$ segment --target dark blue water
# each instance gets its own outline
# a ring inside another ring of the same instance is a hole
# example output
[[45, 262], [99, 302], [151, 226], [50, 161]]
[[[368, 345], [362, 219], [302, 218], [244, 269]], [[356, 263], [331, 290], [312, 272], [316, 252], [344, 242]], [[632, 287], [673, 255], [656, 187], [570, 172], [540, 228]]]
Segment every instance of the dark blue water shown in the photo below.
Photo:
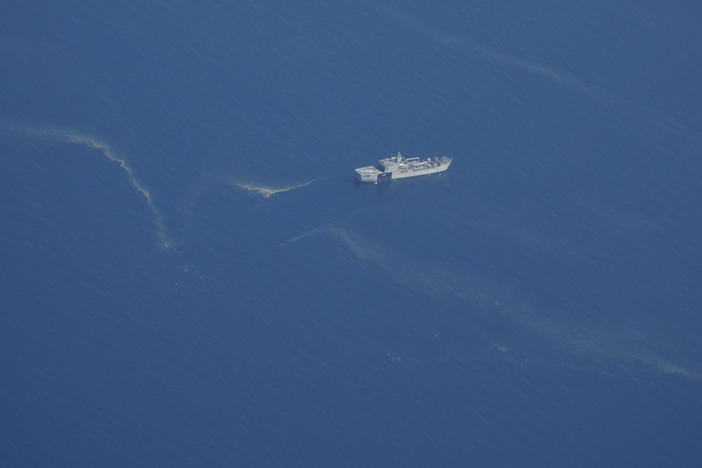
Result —
[[[568, 5], [542, 0], [535, 2], [366, 2], [229, 2], [118, 4], [111, 2], [6, 2], [0, 9], [0, 359], [0, 465], [17, 466], [696, 466], [702, 454], [702, 319], [702, 216], [702, 86], [702, 9], [698, 2], [594, 2]], [[353, 169], [399, 150], [408, 155], [446, 154], [455, 158], [449, 173], [439, 176], [365, 187], [352, 182]], [[309, 183], [268, 197], [245, 186], [274, 190]]]

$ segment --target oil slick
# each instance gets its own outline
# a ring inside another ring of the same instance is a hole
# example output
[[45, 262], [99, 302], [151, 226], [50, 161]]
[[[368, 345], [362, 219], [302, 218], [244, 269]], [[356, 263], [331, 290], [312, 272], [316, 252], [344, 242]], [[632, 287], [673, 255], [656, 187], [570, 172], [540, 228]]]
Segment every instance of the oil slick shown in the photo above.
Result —
[[399, 9], [388, 6], [382, 6], [375, 4], [372, 7], [388, 18], [438, 44], [458, 51], [472, 57], [484, 59], [491, 62], [516, 69], [539, 76], [560, 84], [583, 86], [581, 81], [564, 71], [537, 62], [509, 55], [479, 42], [453, 34], [447, 33], [419, 19], [414, 17]]
[[300, 188], [306, 187], [317, 181], [317, 179], [313, 179], [306, 182], [286, 187], [276, 188], [272, 187], [260, 186], [238, 182], [235, 182], [236, 186], [243, 189], [257, 193], [265, 198], [269, 198], [276, 194], [285, 192]]
[[[531, 336], [544, 340], [573, 355], [618, 363], [624, 370], [635, 364], [644, 365], [664, 374], [676, 375], [692, 380], [702, 380], [702, 375], [694, 370], [672, 362], [646, 347], [642, 347], [639, 335], [635, 330], [616, 332], [593, 329], [586, 324], [573, 319], [564, 321], [562, 311], [537, 310], [501, 285], [484, 279], [479, 273], [448, 271], [438, 266], [420, 264], [406, 256], [384, 246], [376, 245], [364, 239], [346, 227], [331, 225], [324, 225], [291, 237], [284, 245], [294, 244], [314, 236], [329, 236], [337, 241], [358, 259], [381, 270], [392, 282], [402, 285], [411, 285], [414, 289], [427, 294], [450, 295], [496, 313]], [[511, 348], [501, 342], [497, 349], [504, 354]]]
[[2, 128], [8, 131], [30, 137], [36, 137], [48, 139], [54, 141], [75, 144], [97, 151], [110, 161], [118, 165], [125, 173], [130, 184], [142, 197], [146, 205], [153, 215], [159, 248], [166, 250], [174, 248], [174, 244], [167, 233], [162, 213], [157, 207], [149, 190], [137, 177], [133, 169], [124, 158], [120, 156], [106, 143], [98, 138], [72, 130], [56, 128], [37, 128], [33, 127], [1, 124]]
[[657, 108], [651, 107], [648, 103], [635, 101], [610, 92], [598, 85], [559, 68], [537, 61], [514, 56], [464, 36], [447, 32], [407, 13], [397, 8], [375, 4], [370, 4], [372, 8], [388, 19], [436, 44], [456, 51], [468, 57], [484, 60], [514, 70], [530, 74], [581, 93], [596, 101], [609, 112], [618, 112], [630, 119], [634, 119], [656, 127], [660, 126], [693, 140], [696, 147], [702, 139], [702, 131], [686, 124]]

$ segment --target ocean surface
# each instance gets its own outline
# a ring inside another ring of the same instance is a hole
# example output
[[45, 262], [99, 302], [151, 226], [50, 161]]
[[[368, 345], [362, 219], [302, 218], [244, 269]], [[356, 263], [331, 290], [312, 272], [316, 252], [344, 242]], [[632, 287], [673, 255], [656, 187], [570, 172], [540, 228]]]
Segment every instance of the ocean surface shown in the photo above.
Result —
[[[243, 466], [539, 466], [698, 466], [702, 457], [702, 61], [702, 3], [635, 1], [419, 1], [57, 2], [5, 1], [0, 8], [0, 466]], [[400, 151], [407, 156], [449, 155], [455, 159], [448, 173], [376, 186], [354, 183], [353, 169]]]

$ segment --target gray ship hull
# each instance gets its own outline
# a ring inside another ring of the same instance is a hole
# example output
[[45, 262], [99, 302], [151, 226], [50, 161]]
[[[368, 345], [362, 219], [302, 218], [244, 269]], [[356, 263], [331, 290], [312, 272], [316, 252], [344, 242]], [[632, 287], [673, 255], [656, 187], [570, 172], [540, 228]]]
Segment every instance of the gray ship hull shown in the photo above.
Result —
[[362, 182], [376, 183], [389, 181], [395, 179], [399, 179], [439, 173], [446, 171], [451, 164], [453, 158], [445, 157], [431, 157], [422, 161], [418, 157], [410, 158], [404, 158], [399, 152], [398, 155], [393, 157], [382, 159], [378, 161], [378, 166], [368, 166], [356, 169], [357, 178]]

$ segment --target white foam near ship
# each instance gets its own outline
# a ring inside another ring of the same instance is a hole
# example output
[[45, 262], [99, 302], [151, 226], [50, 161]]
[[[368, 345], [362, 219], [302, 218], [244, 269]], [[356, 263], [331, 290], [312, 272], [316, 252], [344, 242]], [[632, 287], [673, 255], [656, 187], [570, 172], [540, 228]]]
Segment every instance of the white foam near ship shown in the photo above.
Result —
[[438, 157], [430, 157], [422, 161], [419, 157], [405, 158], [399, 152], [396, 156], [378, 160], [379, 167], [373, 166], [368, 166], [355, 169], [359, 179], [363, 182], [370, 182], [375, 183], [388, 181], [396, 179], [425, 175], [429, 175], [446, 171], [452, 162], [452, 158], [444, 156]]

